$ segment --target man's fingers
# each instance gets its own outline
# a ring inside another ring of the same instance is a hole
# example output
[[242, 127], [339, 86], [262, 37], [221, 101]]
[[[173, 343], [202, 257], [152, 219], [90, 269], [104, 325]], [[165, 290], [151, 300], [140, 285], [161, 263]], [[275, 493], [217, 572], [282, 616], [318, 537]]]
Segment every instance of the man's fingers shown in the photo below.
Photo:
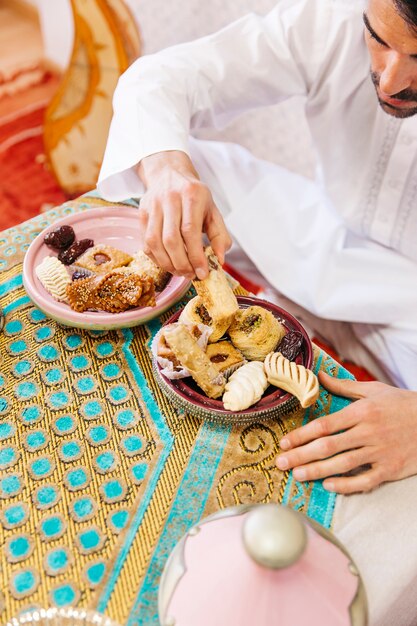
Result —
[[306, 444], [287, 451], [279, 455], [276, 462], [278, 467], [283, 470], [289, 469], [319, 460], [328, 458], [342, 452], [357, 448], [363, 445], [363, 437], [360, 429], [352, 429], [341, 433], [316, 439]]
[[365, 397], [365, 390], [364, 383], [349, 379], [340, 379], [336, 377], [333, 377], [322, 371], [319, 371], [318, 377], [321, 384], [332, 394], [352, 399], [359, 399]]
[[207, 210], [207, 197], [204, 195], [196, 199], [189, 198], [187, 202], [184, 202], [181, 226], [181, 235], [185, 243], [186, 248], [189, 261], [198, 279], [202, 280], [208, 276], [208, 264], [207, 259], [204, 253], [203, 240], [203, 223], [204, 215]]
[[350, 494], [355, 493], [368, 492], [376, 488], [384, 481], [382, 473], [378, 467], [374, 467], [371, 469], [355, 476], [343, 477], [333, 477], [328, 479], [323, 482], [323, 486], [326, 490], [343, 494]]
[[224, 262], [225, 254], [230, 248], [232, 244], [232, 240], [228, 232], [221, 214], [214, 204], [213, 208], [208, 215], [204, 224], [204, 230], [219, 261], [222, 265]]
[[350, 428], [358, 422], [356, 411], [352, 408], [352, 404], [334, 413], [320, 417], [301, 427], [300, 427], [289, 433], [280, 441], [280, 446], [282, 450], [288, 450], [305, 444], [316, 439], [328, 436], [339, 432], [346, 429]]
[[182, 209], [181, 198], [172, 199], [170, 210], [166, 212], [162, 226], [162, 244], [167, 254], [170, 258], [173, 266], [177, 274], [190, 278], [194, 278], [195, 274], [194, 269], [189, 260], [187, 251], [181, 233]]
[[310, 463], [306, 465], [297, 466], [293, 471], [294, 478], [298, 481], [310, 481], [324, 478], [338, 474], [343, 474], [369, 463], [373, 460], [372, 454], [373, 452], [371, 448], [362, 448], [354, 450], [350, 450], [336, 455], [328, 459], [323, 460]]
[[149, 214], [147, 228], [144, 240], [145, 242], [144, 252], [152, 257], [158, 265], [167, 271], [174, 274], [176, 271], [171, 259], [165, 249], [162, 240], [163, 218], [162, 210], [158, 206], [154, 206], [152, 211]]

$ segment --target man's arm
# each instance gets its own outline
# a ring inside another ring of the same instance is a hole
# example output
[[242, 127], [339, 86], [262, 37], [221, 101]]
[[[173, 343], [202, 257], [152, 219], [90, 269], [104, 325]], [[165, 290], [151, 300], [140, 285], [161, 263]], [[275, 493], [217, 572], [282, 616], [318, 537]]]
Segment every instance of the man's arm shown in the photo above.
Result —
[[[184, 44], [138, 60], [121, 79], [114, 98], [114, 114], [98, 189], [108, 200], [118, 200], [147, 191], [141, 202], [141, 217], [146, 247], [159, 265], [178, 273], [197, 274], [201, 264], [204, 276], [207, 269], [202, 252], [202, 232], [206, 233], [217, 253], [222, 257], [230, 241], [210, 193], [199, 181], [191, 162], [186, 163], [179, 153], [189, 154], [188, 140], [190, 128], [221, 127], [246, 110], [275, 103], [290, 96], [306, 94], [317, 73], [318, 60], [326, 37], [314, 37], [312, 25], [323, 14], [311, 0], [294, 0], [281, 3], [265, 17], [249, 15], [215, 34], [192, 43]], [[327, 17], [324, 11], [322, 30], [326, 33]]]
[[[331, 393], [353, 399], [351, 404], [338, 412], [319, 418], [285, 436], [279, 443], [283, 451], [277, 458], [277, 466], [283, 470], [293, 469], [294, 479], [301, 481], [324, 479], [323, 486], [327, 490], [345, 494], [370, 491], [383, 483], [402, 479], [417, 473], [417, 392], [400, 389], [377, 382], [359, 382], [333, 378], [322, 372], [318, 375], [321, 382]], [[348, 476], [344, 475], [363, 466], [369, 466], [358, 474]]]

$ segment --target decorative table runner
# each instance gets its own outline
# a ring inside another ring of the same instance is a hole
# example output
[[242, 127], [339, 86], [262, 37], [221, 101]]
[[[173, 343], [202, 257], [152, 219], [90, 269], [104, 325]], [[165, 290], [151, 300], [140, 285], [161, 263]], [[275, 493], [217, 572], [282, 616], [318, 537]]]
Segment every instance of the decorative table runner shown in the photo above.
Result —
[[[330, 528], [336, 495], [324, 491], [320, 482], [301, 484], [293, 480], [291, 472], [282, 472], [274, 465], [281, 435], [317, 416], [340, 409], [348, 401], [330, 396], [324, 389], [312, 410], [297, 409], [282, 421], [258, 423], [243, 427], [216, 427], [179, 413], [164, 396], [152, 376], [150, 342], [164, 321], [172, 314], [172, 310], [143, 326], [119, 331], [86, 331], [64, 327], [45, 317], [29, 300], [22, 285], [22, 260], [29, 243], [44, 227], [68, 213], [108, 204], [92, 195], [75, 200], [0, 235], [0, 295], [7, 322], [0, 336], [0, 575], [0, 624], [28, 608], [73, 605], [89, 607], [105, 613], [123, 625], [157, 625], [157, 593], [160, 574], [168, 554], [187, 529], [201, 518], [221, 508], [244, 503], [284, 502]], [[315, 349], [315, 369], [323, 369], [342, 378], [351, 376], [323, 351]]]

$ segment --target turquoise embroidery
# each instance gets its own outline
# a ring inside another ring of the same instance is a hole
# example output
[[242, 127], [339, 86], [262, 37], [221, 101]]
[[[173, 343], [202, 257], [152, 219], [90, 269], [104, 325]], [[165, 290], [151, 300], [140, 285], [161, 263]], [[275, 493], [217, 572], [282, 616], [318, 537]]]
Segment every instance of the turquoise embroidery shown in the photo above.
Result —
[[102, 445], [108, 442], [111, 436], [109, 429], [106, 426], [101, 425], [95, 426], [89, 428], [86, 434], [86, 438], [91, 445], [97, 446]]
[[18, 320], [13, 320], [5, 324], [4, 331], [5, 334], [10, 336], [16, 334], [20, 333], [23, 329], [23, 324]]
[[80, 551], [84, 554], [94, 552], [101, 548], [104, 542], [104, 539], [100, 530], [96, 527], [81, 531], [83, 532], [78, 533], [77, 538], [79, 545]]
[[106, 397], [114, 404], [119, 404], [125, 402], [129, 399], [130, 393], [126, 386], [116, 386], [109, 389], [106, 393]]
[[74, 357], [69, 360], [69, 364], [71, 368], [75, 371], [81, 371], [87, 369], [91, 366], [91, 360], [84, 355], [80, 355]]
[[102, 403], [98, 400], [91, 400], [86, 402], [81, 406], [80, 410], [80, 414], [86, 419], [93, 419], [98, 417], [103, 414], [104, 410]]
[[26, 425], [31, 425], [41, 420], [43, 416], [43, 411], [40, 407], [36, 405], [32, 405], [23, 409], [19, 415], [19, 419]]
[[49, 484], [43, 486], [36, 490], [33, 496], [33, 500], [35, 505], [38, 509], [47, 509], [51, 508], [56, 505], [61, 498], [61, 494], [57, 486], [53, 484]]
[[32, 362], [27, 360], [22, 360], [15, 364], [12, 370], [13, 374], [17, 377], [22, 377], [31, 373], [36, 365]]
[[77, 427], [77, 422], [72, 416], [68, 415], [67, 416], [63, 416], [56, 419], [53, 424], [54, 431], [59, 435], [64, 435], [72, 433]]
[[10, 474], [0, 479], [0, 498], [9, 498], [17, 496], [23, 488], [23, 484], [20, 475], [16, 474]]
[[108, 517], [108, 524], [113, 532], [117, 534], [119, 533], [126, 527], [129, 520], [129, 513], [126, 509], [122, 509], [111, 514]]
[[39, 394], [39, 389], [38, 385], [30, 381], [25, 381], [27, 382], [19, 383], [15, 388], [15, 395], [18, 400], [29, 400], [33, 398]]
[[33, 549], [33, 543], [28, 536], [24, 535], [20, 535], [22, 536], [17, 536], [10, 539], [6, 542], [5, 550], [7, 555], [8, 560], [11, 562], [19, 562], [27, 558], [32, 553]]
[[17, 356], [22, 354], [28, 350], [28, 344], [23, 340], [17, 340], [19, 341], [12, 342], [7, 348], [10, 353], [14, 356]]
[[139, 454], [143, 446], [143, 443], [141, 437], [137, 435], [132, 435], [122, 439], [120, 446], [127, 456], [133, 456]]
[[85, 467], [80, 467], [69, 471], [65, 473], [64, 478], [64, 482], [69, 490], [72, 491], [83, 489], [88, 485], [90, 481], [90, 477], [89, 473]]
[[50, 458], [46, 457], [40, 457], [28, 464], [28, 469], [34, 479], [36, 480], [44, 478], [52, 474], [55, 468], [55, 464]]
[[77, 460], [83, 455], [84, 449], [81, 443], [76, 440], [71, 441], [63, 443], [60, 448], [59, 455], [61, 459], [65, 462], [69, 462]]
[[47, 517], [41, 520], [39, 527], [39, 531], [41, 538], [47, 541], [56, 539], [62, 536], [66, 529], [66, 524], [61, 516], [55, 515], [56, 516]]
[[106, 570], [106, 566], [104, 562], [100, 561], [95, 563], [87, 568], [85, 571], [85, 576], [90, 586], [94, 587], [98, 585], [104, 577]]
[[0, 516], [2, 523], [5, 528], [10, 529], [16, 528], [24, 524], [27, 520], [29, 516], [29, 510], [27, 504], [11, 505], [0, 512]]
[[98, 472], [102, 473], [106, 473], [111, 472], [115, 469], [118, 464], [118, 459], [115, 453], [111, 451], [106, 451], [96, 455], [94, 461], [95, 465]]
[[76, 500], [71, 503], [70, 508], [71, 513], [74, 520], [78, 522], [86, 521], [92, 518], [95, 514], [97, 509], [97, 505], [95, 501], [89, 496], [85, 496]]
[[44, 362], [52, 362], [58, 360], [60, 357], [60, 353], [56, 346], [52, 344], [48, 344], [43, 346], [38, 350], [37, 354], [39, 359]]
[[11, 588], [13, 595], [18, 598], [25, 597], [32, 594], [36, 589], [39, 583], [39, 579], [37, 574], [32, 570], [23, 570], [13, 575], [11, 581]]
[[50, 592], [50, 596], [52, 603], [59, 608], [72, 605], [75, 605], [79, 595], [78, 591], [74, 584], [67, 583], [56, 587], [56, 588]]
[[70, 334], [72, 335], [67, 335], [64, 339], [63, 343], [68, 350], [74, 350], [79, 348], [83, 345], [84, 341], [82, 337], [78, 334]]
[[139, 419], [136, 411], [129, 409], [123, 409], [114, 415], [113, 419], [115, 426], [122, 430], [129, 429], [133, 427], [138, 423]]
[[4, 423], [0, 423], [0, 441], [7, 439], [11, 437], [15, 434], [15, 425], [10, 422], [2, 422]]
[[0, 448], [0, 470], [4, 470], [11, 467], [16, 464], [20, 456], [20, 452], [12, 446], [5, 446]]

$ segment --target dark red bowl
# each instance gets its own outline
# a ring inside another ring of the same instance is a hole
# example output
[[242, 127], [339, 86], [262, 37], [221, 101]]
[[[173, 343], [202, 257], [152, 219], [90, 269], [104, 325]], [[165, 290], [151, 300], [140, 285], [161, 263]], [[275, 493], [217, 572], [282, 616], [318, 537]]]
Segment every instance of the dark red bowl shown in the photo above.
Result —
[[[298, 402], [292, 395], [271, 385], [267, 389], [261, 399], [255, 404], [247, 409], [237, 412], [228, 411], [224, 407], [222, 401], [208, 398], [196, 384], [191, 377], [177, 380], [169, 380], [160, 372], [161, 368], [154, 359], [154, 372], [163, 390], [172, 402], [178, 407], [189, 413], [201, 418], [213, 421], [246, 423], [258, 419], [270, 419], [284, 414], [292, 410]], [[304, 339], [300, 352], [295, 361], [310, 369], [313, 363], [313, 349], [309, 336], [299, 321], [288, 312], [274, 304], [256, 297], [242, 296], [237, 296], [239, 307], [243, 309], [256, 305], [261, 306], [273, 313], [276, 318], [284, 325], [288, 332], [293, 331], [298, 331], [303, 335]], [[170, 324], [177, 321], [181, 311], [177, 311], [165, 324]]]

